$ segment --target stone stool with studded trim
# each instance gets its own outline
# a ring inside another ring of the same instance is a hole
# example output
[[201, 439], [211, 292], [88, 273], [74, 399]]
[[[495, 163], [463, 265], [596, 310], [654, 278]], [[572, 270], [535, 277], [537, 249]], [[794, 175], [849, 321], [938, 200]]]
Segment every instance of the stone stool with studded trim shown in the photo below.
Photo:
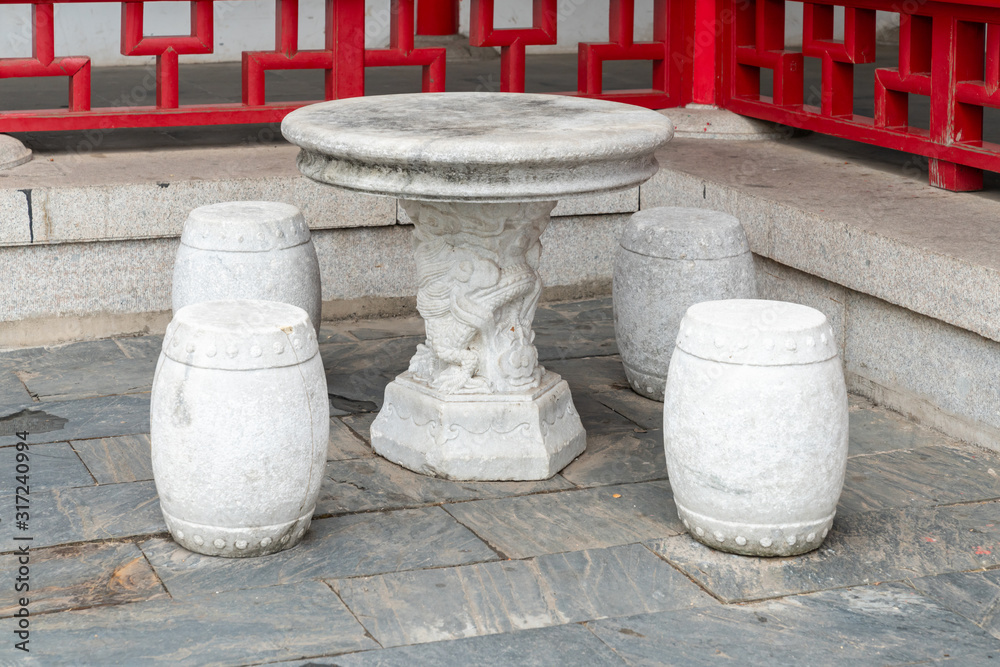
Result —
[[628, 381], [635, 392], [652, 399], [662, 401], [669, 364], [681, 319], [689, 306], [702, 301], [737, 298], [755, 298], [757, 294], [752, 255], [741, 222], [731, 215], [713, 210], [676, 207], [658, 207], [640, 211], [632, 215], [623, 233], [615, 259], [613, 279], [613, 300], [616, 341]]
[[302, 308], [308, 313], [317, 333], [321, 322], [321, 283], [319, 265], [309, 228], [297, 207], [278, 202], [242, 201], [206, 205], [193, 210], [185, 223], [174, 266], [172, 300], [174, 313], [186, 305], [205, 301], [252, 299], [286, 302]]
[[700, 303], [690, 307], [682, 320], [667, 378], [664, 409], [664, 438], [667, 466], [678, 514], [692, 537], [712, 548], [746, 555], [789, 556], [816, 549], [830, 530], [844, 481], [848, 447], [848, 401], [837, 341], [823, 313], [799, 304], [761, 300], [728, 300]]
[[202, 302], [179, 309], [167, 329], [152, 388], [151, 403], [152, 466], [163, 515], [173, 538], [188, 550], [210, 555], [237, 557], [266, 555], [294, 546], [309, 527], [324, 470], [330, 427], [326, 379], [313, 325], [303, 309], [285, 303], [247, 300], [228, 302]]

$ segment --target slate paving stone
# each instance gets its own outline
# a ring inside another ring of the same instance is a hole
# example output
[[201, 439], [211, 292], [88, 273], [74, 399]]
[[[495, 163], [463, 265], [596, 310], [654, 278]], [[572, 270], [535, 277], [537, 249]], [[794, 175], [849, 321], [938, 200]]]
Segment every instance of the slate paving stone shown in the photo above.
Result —
[[611, 296], [599, 298], [548, 304], [548, 307], [571, 320], [584, 320], [613, 321], [613, 302]]
[[841, 515], [878, 509], [957, 503], [1000, 498], [1000, 455], [982, 450], [941, 446], [932, 446], [852, 458], [848, 462], [845, 486], [837, 509]]
[[268, 663], [274, 667], [410, 667], [416, 665], [475, 665], [479, 667], [551, 667], [555, 665], [570, 667], [623, 667], [627, 664], [582, 625], [567, 625], [471, 638], [355, 653], [329, 658], [320, 657], [296, 662]]
[[552, 305], [540, 304], [536, 309], [535, 315], [532, 323], [533, 329], [551, 327], [568, 324], [570, 320], [555, 308]]
[[14, 372], [10, 370], [0, 370], [0, 414], [7, 414], [6, 407], [26, 404], [32, 402], [32, 398], [22, 382]]
[[614, 355], [618, 353], [613, 324], [609, 322], [578, 321], [566, 326], [549, 328], [541, 326], [535, 330], [536, 335], [534, 342], [540, 362], [544, 363], [552, 361], [597, 356]]
[[936, 601], [946, 608], [972, 621], [989, 632], [995, 637], [1000, 638], [1000, 569], [983, 572], [951, 573], [911, 580], [911, 585], [918, 591]]
[[114, 341], [126, 356], [131, 359], [149, 359], [157, 362], [162, 349], [164, 335], [149, 335], [147, 336], [142, 336], [119, 338], [114, 339]]
[[126, 483], [153, 479], [150, 436], [146, 434], [131, 435], [85, 440], [76, 440], [71, 442], [73, 448], [86, 465], [99, 484]]
[[327, 456], [327, 461], [337, 461], [374, 456], [373, 452], [368, 444], [339, 418], [333, 417], [331, 421], [331, 425]]
[[[0, 551], [12, 551], [17, 548], [14, 536], [32, 536], [31, 547], [36, 548], [88, 541], [166, 532], [166, 527], [161, 514], [154, 482], [149, 481], [127, 484], [116, 484], [44, 491], [30, 494], [29, 530], [16, 530], [13, 518], [0, 522]], [[15, 497], [11, 491], [0, 495], [0, 507], [14, 509]]]
[[359, 514], [315, 520], [300, 544], [294, 548], [268, 556], [254, 558], [226, 559], [196, 554], [183, 549], [170, 539], [156, 538], [145, 541], [140, 546], [173, 598], [186, 598], [207, 592], [257, 588], [321, 578], [342, 578], [413, 569], [459, 565], [496, 559], [497, 555], [472, 533], [438, 507], [411, 510]]
[[737, 602], [888, 581], [897, 581], [928, 575], [972, 570], [1000, 565], [1000, 502], [980, 504], [876, 511], [837, 518], [829, 535], [818, 550], [791, 558], [753, 558], [724, 553], [702, 545], [686, 535], [653, 540], [648, 544], [651, 548], [723, 601]]
[[406, 337], [326, 345], [320, 346], [320, 352], [327, 373], [337, 373], [346, 375], [367, 371], [376, 371], [388, 373], [393, 376], [406, 370], [418, 344], [424, 342], [424, 336], [408, 336]]
[[377, 416], [377, 412], [366, 412], [347, 415], [340, 418], [350, 429], [370, 445], [370, 432], [371, 426]]
[[588, 487], [648, 481], [667, 478], [662, 430], [641, 432], [622, 432], [611, 434], [588, 435], [586, 451], [562, 471], [561, 475], [578, 487]]
[[[59, 429], [31, 431], [28, 442], [34, 444], [143, 433], [149, 433], [149, 393], [124, 396], [113, 396], [42, 404], [34, 403], [9, 408], [9, 414], [25, 409], [35, 411], [38, 421], [45, 423], [66, 420]], [[16, 444], [20, 440], [14, 435], [0, 435], [0, 447]]]
[[467, 482], [447, 480], [416, 473], [395, 464], [381, 457], [375, 456], [362, 459], [328, 462], [316, 511], [317, 516], [355, 512], [406, 508], [439, 503], [533, 494], [572, 488], [571, 484], [558, 475], [548, 480], [519, 482]]
[[365, 635], [363, 629], [331, 590], [319, 581], [248, 591], [228, 592], [180, 601], [159, 600], [42, 615], [32, 620], [32, 639], [27, 664], [66, 665], [84, 663], [98, 665], [123, 664], [138, 665], [156, 662], [180, 665], [241, 665], [253, 661], [284, 660], [376, 648], [377, 644]]
[[619, 356], [608, 356], [565, 360], [561, 361], [549, 361], [544, 364], [545, 368], [559, 374], [567, 381], [574, 396], [608, 391], [625, 389], [631, 391]]
[[594, 398], [606, 406], [641, 426], [649, 430], [662, 428], [663, 420], [664, 404], [644, 397], [629, 389], [610, 392], [595, 393]]
[[895, 450], [913, 449], [926, 446], [943, 444], [951, 440], [940, 433], [905, 420], [904, 418], [883, 408], [876, 407], [864, 399], [851, 397], [849, 416], [849, 456], [863, 455]]
[[444, 506], [455, 518], [509, 558], [524, 558], [545, 554], [622, 545], [683, 533], [683, 526], [677, 517], [669, 485], [665, 480], [637, 484], [565, 491], [557, 493], [451, 504]]
[[384, 401], [385, 386], [399, 373], [387, 373], [372, 367], [367, 369], [346, 374], [331, 372], [327, 374], [327, 385], [331, 408], [344, 414], [363, 411], [379, 411]]
[[584, 391], [572, 394], [574, 405], [580, 417], [583, 426], [588, 436], [610, 433], [631, 432], [642, 429], [633, 422], [620, 414], [602, 404]]
[[325, 325], [321, 326], [319, 334], [316, 341], [321, 345], [333, 343], [356, 343], [357, 339], [344, 330], [341, 323], [334, 325]]
[[[169, 597], [138, 547], [130, 543], [115, 543], [111, 544], [89, 543], [29, 551], [30, 590], [24, 594], [30, 601], [29, 608], [31, 614], [127, 603]], [[18, 554], [0, 555], [0, 576], [5, 581], [14, 582], [20, 565]], [[0, 598], [0, 617], [10, 617], [19, 609], [12, 582], [11, 594]]]
[[404, 572], [330, 582], [358, 619], [384, 648], [514, 631], [633, 614], [718, 604], [690, 581], [641, 545], [616, 547], [542, 556], [530, 560], [494, 562], [460, 567]]
[[30, 445], [27, 452], [18, 452], [15, 447], [0, 448], [0, 470], [9, 476], [9, 483], [3, 485], [6, 490], [15, 491], [14, 478], [19, 454], [28, 458], [24, 463], [29, 469], [29, 494], [52, 489], [85, 486], [93, 486], [95, 481], [83, 463], [68, 443], [50, 443], [38, 445]]
[[409, 337], [414, 336], [420, 337], [426, 335], [424, 321], [421, 317], [416, 316], [389, 319], [364, 321], [347, 329], [349, 333], [360, 341], [379, 340], [391, 338]]
[[149, 392], [157, 359], [146, 357], [129, 359], [112, 339], [73, 344], [49, 349], [44, 355], [17, 365], [15, 372], [31, 393], [37, 396], [43, 402], [74, 400], [94, 397]]
[[1000, 659], [1000, 642], [976, 626], [908, 588], [892, 585], [823, 592], [748, 605], [720, 606], [590, 622], [586, 626], [630, 665], [704, 665], [731, 664], [813, 666], [928, 664], [931, 660], [947, 660], [949, 664], [993, 664]]

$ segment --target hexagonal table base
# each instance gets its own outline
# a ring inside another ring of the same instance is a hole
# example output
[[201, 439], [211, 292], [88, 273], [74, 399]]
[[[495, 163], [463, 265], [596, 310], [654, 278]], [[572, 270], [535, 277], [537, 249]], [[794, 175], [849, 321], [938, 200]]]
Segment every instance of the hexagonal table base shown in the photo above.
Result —
[[386, 387], [385, 404], [371, 428], [372, 446], [377, 453], [394, 462], [419, 473], [460, 480], [537, 480], [549, 478], [585, 450], [586, 436], [566, 383], [558, 374], [546, 372], [537, 388], [520, 393], [443, 394], [414, 379], [410, 373], [404, 373]]

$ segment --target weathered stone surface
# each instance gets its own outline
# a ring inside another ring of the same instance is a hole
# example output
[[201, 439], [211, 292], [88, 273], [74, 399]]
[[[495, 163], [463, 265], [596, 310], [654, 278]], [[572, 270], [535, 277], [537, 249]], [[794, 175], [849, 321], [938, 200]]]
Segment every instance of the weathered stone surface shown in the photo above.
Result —
[[[84, 541], [119, 538], [165, 532], [166, 528], [161, 514], [154, 482], [142, 482], [63, 489], [31, 493], [29, 530], [16, 531], [13, 520], [0, 522], [0, 549], [11, 550], [14, 536], [33, 536], [32, 547], [36, 548]], [[13, 508], [15, 500], [12, 490], [0, 496], [0, 504]]]
[[622, 432], [588, 437], [588, 449], [562, 472], [562, 476], [577, 486], [584, 487], [641, 482], [668, 478], [664, 454], [662, 430], [646, 432]]
[[611, 665], [624, 667], [625, 663], [604, 644], [582, 626], [573, 624], [497, 635], [493, 635], [342, 655], [335, 658], [316, 658], [307, 662], [295, 663], [296, 667], [305, 667], [306, 663], [316, 667], [351, 666], [409, 667], [413, 665], [478, 665], [484, 667], [508, 667], [513, 664], [528, 667], [549, 667], [553, 665]]
[[486, 500], [446, 505], [446, 509], [457, 519], [509, 558], [523, 558], [549, 553], [608, 547], [679, 534], [683, 528], [673, 509], [672, 496], [667, 481], [645, 483], [494, 500]]
[[78, 664], [82, 656], [96, 664], [147, 664], [157, 660], [179, 665], [238, 665], [265, 660], [284, 660], [314, 655], [328, 655], [377, 647], [333, 592], [319, 581], [248, 591], [228, 592], [180, 601], [160, 600], [43, 615], [32, 621], [31, 659], [39, 664], [60, 665]]
[[305, 310], [318, 334], [321, 317], [321, 291], [319, 262], [310, 235], [309, 227], [298, 208], [289, 204], [263, 201], [235, 201], [201, 206], [191, 211], [185, 224], [174, 267], [172, 290], [172, 303], [175, 314], [186, 305], [207, 301], [251, 299], [289, 303]]
[[296, 545], [308, 528], [318, 495], [329, 444], [330, 418], [326, 382], [312, 323], [303, 308], [275, 301], [236, 300], [193, 303], [178, 310], [168, 327], [151, 397], [152, 465], [164, 518], [174, 538], [190, 551], [228, 557], [263, 556]]
[[901, 415], [870, 404], [865, 398], [853, 397], [850, 412], [849, 457], [898, 450], [905, 450], [947, 443], [950, 439], [940, 433], [906, 420]]
[[19, 405], [31, 402], [32, 399], [26, 388], [19, 378], [12, 370], [0, 370], [0, 412], [6, 414], [6, 406], [10, 406]]
[[746, 555], [773, 556], [795, 555], [818, 548], [830, 529], [843, 484], [848, 451], [848, 403], [842, 368], [832, 331], [824, 315], [815, 309], [785, 302], [734, 299], [696, 303], [687, 310], [681, 324], [666, 383], [664, 429], [666, 460], [679, 516], [694, 538], [713, 548]]
[[24, 362], [13, 364], [13, 369], [31, 393], [44, 402], [73, 400], [103, 396], [148, 392], [150, 388], [156, 359], [142, 358], [128, 359], [114, 341], [104, 340], [72, 344], [48, 350], [45, 354]]
[[150, 439], [148, 433], [114, 437], [72, 441], [71, 445], [99, 484], [108, 484], [141, 481], [153, 479]]
[[909, 582], [917, 590], [936, 601], [946, 608], [971, 620], [988, 631], [1000, 640], [1000, 569], [986, 572], [951, 573], [916, 579]]
[[632, 432], [642, 429], [633, 422], [595, 399], [591, 396], [584, 394], [578, 399], [574, 398], [574, 404], [584, 428], [589, 437], [605, 434], [616, 434], [624, 432]]
[[725, 602], [735, 602], [766, 598], [951, 572], [957, 572], [1000, 565], [1000, 520], [1000, 502], [981, 504], [868, 512], [837, 519], [824, 545], [817, 551], [793, 558], [749, 558], [723, 553], [705, 547], [686, 536], [656, 540], [650, 543], [654, 550]]
[[341, 417], [344, 423], [357, 435], [367, 442], [370, 442], [370, 432], [371, 426], [377, 416], [376, 412], [363, 412], [365, 413], [351, 414]]
[[703, 301], [730, 299], [756, 299], [757, 293], [753, 261], [743, 228], [735, 217], [723, 212], [680, 207], [656, 207], [634, 213], [621, 237], [615, 260], [613, 290], [616, 340], [630, 384], [636, 393], [662, 402], [671, 357], [681, 321], [688, 307]]
[[330, 435], [327, 456], [327, 461], [339, 461], [373, 456], [374, 453], [364, 439], [363, 439], [340, 419], [332, 416], [330, 424]]
[[525, 561], [505, 561], [459, 567], [390, 574], [334, 581], [333, 587], [364, 626], [384, 648], [515, 631], [609, 617], [718, 604], [685, 577], [639, 544], [626, 546], [543, 556]]
[[11, 491], [15, 489], [14, 476], [18, 462], [17, 457], [19, 453], [28, 456], [26, 464], [29, 468], [30, 493], [47, 490], [72, 487], [89, 486], [94, 485], [94, 479], [78, 456], [67, 443], [51, 443], [39, 445], [30, 445], [27, 452], [21, 453], [15, 447], [0, 448], [0, 470], [9, 471], [10, 481], [4, 488]]
[[519, 482], [498, 482], [454, 481], [417, 474], [380, 457], [367, 457], [360, 459], [328, 462], [317, 505], [316, 515], [340, 514], [376, 510], [397, 509], [449, 502], [534, 494], [573, 488], [559, 474], [547, 480]]
[[[8, 408], [13, 415], [25, 408], [35, 415], [31, 420], [43, 424], [41, 429], [32, 429], [28, 441], [32, 444], [149, 432], [149, 394], [123, 396], [107, 396], [98, 398], [39, 404], [34, 403]], [[5, 435], [3, 430], [0, 434], [0, 447], [16, 444], [19, 440], [12, 434]]]
[[663, 402], [652, 400], [638, 394], [618, 391], [606, 391], [593, 395], [596, 400], [645, 429], [658, 430], [662, 428], [663, 422]]
[[496, 559], [497, 555], [472, 533], [438, 507], [392, 512], [367, 513], [316, 520], [298, 547], [263, 558], [224, 560], [187, 551], [172, 541], [158, 538], [141, 543], [141, 547], [169, 592], [176, 598], [196, 596], [206, 592], [268, 587], [313, 579], [349, 577], [421, 568], [434, 568]]
[[644, 615], [588, 623], [587, 627], [631, 665], [661, 665], [665, 662], [688, 665], [747, 664], [793, 665], [829, 665], [860, 664], [899, 665], [941, 661], [948, 664], [989, 664], [1000, 655], [1000, 642], [972, 624], [906, 587], [883, 586], [826, 592], [747, 605], [728, 606]]
[[628, 384], [619, 357], [613, 356], [561, 360], [544, 362], [546, 368], [558, 373], [570, 384], [571, 390], [581, 393], [599, 392], [627, 388]]
[[[138, 547], [131, 543], [107, 544], [90, 543], [29, 551], [30, 590], [23, 594], [28, 598], [31, 614], [127, 603], [169, 597]], [[17, 554], [0, 556], [0, 575], [7, 581], [15, 581], [19, 564]], [[18, 597], [11, 593], [0, 607], [0, 617], [11, 617], [18, 609]]]
[[838, 505], [838, 513], [842, 516], [852, 513], [880, 509], [910, 507], [988, 500], [1000, 498], [1000, 455], [988, 451], [944, 446], [934, 446], [855, 457], [848, 461], [845, 487]]

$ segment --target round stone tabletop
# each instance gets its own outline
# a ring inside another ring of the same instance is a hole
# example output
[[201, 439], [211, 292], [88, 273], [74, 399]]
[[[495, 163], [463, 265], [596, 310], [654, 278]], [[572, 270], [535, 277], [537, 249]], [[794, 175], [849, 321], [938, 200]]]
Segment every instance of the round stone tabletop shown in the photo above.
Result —
[[357, 191], [420, 200], [486, 202], [548, 200], [633, 187], [647, 180], [658, 168], [653, 152], [672, 138], [673, 124], [657, 112], [625, 104], [564, 96], [502, 93], [422, 93], [351, 98], [308, 106], [288, 114], [281, 127], [285, 138], [303, 148], [298, 160], [300, 171], [314, 180]]

